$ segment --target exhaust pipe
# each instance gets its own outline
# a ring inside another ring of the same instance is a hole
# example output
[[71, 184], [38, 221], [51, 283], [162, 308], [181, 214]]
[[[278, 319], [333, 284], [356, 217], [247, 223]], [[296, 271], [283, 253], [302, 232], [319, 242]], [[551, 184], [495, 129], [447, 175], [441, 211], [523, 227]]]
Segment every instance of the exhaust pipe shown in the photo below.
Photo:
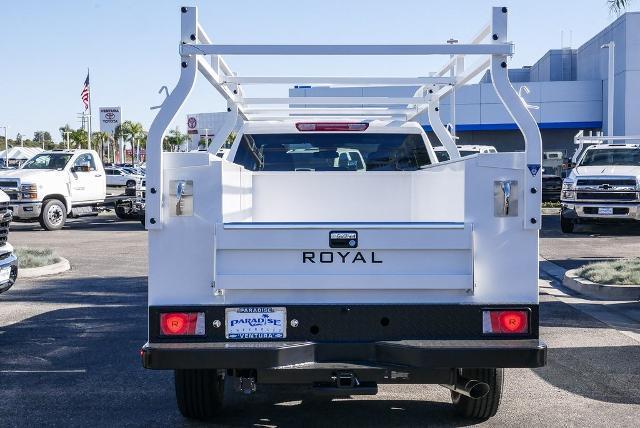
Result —
[[454, 384], [440, 384], [445, 388], [473, 399], [478, 399], [482, 398], [487, 395], [490, 390], [489, 384], [482, 382], [466, 378], [461, 376], [457, 376]]

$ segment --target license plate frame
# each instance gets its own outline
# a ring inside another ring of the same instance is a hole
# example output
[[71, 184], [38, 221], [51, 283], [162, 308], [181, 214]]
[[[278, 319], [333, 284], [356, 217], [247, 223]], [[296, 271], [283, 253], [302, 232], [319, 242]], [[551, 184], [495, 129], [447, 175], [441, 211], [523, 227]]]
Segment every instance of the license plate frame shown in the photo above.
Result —
[[598, 210], [598, 215], [613, 215], [613, 208], [611, 207], [599, 207]]
[[234, 307], [225, 309], [225, 338], [231, 340], [262, 340], [285, 339], [287, 330], [287, 316], [285, 307]]

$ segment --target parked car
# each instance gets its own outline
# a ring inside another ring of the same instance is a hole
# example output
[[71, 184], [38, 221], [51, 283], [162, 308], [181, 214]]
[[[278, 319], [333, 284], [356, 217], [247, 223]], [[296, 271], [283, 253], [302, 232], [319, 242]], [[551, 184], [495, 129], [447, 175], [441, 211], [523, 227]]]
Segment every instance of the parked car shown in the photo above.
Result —
[[128, 171], [123, 168], [118, 168], [109, 167], [105, 168], [106, 180], [106, 186], [125, 186], [130, 188], [134, 188], [138, 182], [142, 179], [142, 175], [133, 173]]
[[640, 144], [620, 143], [615, 141], [626, 137], [607, 137], [607, 141], [612, 139], [614, 143], [601, 143], [587, 148], [580, 156], [569, 176], [563, 181], [561, 199], [561, 228], [564, 233], [572, 233], [578, 223], [640, 221]]
[[12, 218], [12, 212], [9, 205], [10, 199], [7, 194], [0, 190], [0, 293], [4, 292], [13, 286], [16, 280], [18, 272], [18, 264], [16, 256], [14, 255], [13, 248], [8, 241], [9, 229]]
[[543, 170], [542, 181], [542, 200], [546, 202], [555, 202], [560, 201], [561, 192], [563, 179], [561, 177], [551, 174], [545, 174]]

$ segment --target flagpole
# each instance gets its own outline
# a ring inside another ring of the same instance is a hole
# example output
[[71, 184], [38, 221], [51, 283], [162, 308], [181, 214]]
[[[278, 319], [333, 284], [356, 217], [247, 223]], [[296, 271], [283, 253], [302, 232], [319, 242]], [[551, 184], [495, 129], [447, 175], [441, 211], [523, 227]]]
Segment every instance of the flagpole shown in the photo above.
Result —
[[91, 125], [92, 120], [91, 99], [91, 90], [90, 75], [89, 70], [88, 68], [88, 73], [87, 75], [89, 79], [88, 92], [88, 107], [89, 111], [88, 120], [88, 148], [90, 151], [91, 147], [91, 139], [92, 123]]

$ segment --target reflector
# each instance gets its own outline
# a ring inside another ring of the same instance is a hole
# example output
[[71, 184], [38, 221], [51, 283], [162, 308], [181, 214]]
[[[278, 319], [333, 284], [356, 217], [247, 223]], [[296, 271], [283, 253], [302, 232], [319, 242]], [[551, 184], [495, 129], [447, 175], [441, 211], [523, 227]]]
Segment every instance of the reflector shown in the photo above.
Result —
[[528, 333], [529, 329], [528, 322], [528, 311], [522, 310], [491, 310], [487, 311], [483, 311], [483, 333], [488, 334], [519, 334]]
[[163, 335], [205, 335], [204, 321], [205, 319], [203, 312], [198, 312], [196, 313], [164, 313], [160, 315], [160, 330]]

